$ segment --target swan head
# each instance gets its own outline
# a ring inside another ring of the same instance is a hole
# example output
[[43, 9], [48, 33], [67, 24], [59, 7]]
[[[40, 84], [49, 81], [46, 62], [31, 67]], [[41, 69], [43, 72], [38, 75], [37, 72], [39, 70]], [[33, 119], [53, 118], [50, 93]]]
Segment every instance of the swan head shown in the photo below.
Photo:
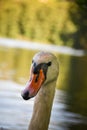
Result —
[[30, 78], [26, 85], [26, 88], [22, 91], [21, 96], [22, 94], [23, 99], [27, 100], [35, 96], [36, 96], [36, 95], [41, 87], [42, 86], [55, 80], [57, 80], [58, 75], [59, 71], [59, 65], [57, 59], [52, 53], [46, 52], [40, 52], [36, 54], [33, 58], [31, 67], [30, 72]]

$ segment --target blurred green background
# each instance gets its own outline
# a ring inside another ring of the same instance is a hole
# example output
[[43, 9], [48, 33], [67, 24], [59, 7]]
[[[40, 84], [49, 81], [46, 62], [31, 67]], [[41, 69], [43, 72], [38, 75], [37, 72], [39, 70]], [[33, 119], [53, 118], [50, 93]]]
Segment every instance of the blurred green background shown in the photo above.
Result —
[[[57, 88], [66, 91], [68, 95], [66, 102], [69, 106], [69, 111], [81, 114], [82, 115], [87, 117], [87, 1], [85, 0], [31, 0], [0, 0], [0, 37], [5, 37], [23, 40], [30, 41], [34, 42], [32, 41], [34, 41], [38, 42], [41, 44], [51, 44], [63, 46], [66, 46], [79, 50], [79, 49], [84, 51], [84, 55], [80, 56], [75, 56], [67, 54], [67, 55], [56, 53], [55, 54], [59, 60], [60, 64], [60, 71], [58, 80], [57, 84]], [[17, 48], [11, 48], [0, 46], [0, 79], [11, 80], [13, 80], [19, 83], [24, 84], [25, 84], [29, 77], [29, 70], [33, 56], [38, 50], [35, 51]], [[86, 126], [79, 124], [81, 125], [74, 127], [72, 125], [70, 130], [77, 130], [87, 129], [87, 124]]]
[[27, 0], [0, 0], [0, 36], [2, 36], [16, 38], [29, 40], [42, 42], [54, 44], [59, 45], [63, 45], [73, 47], [78, 49], [80, 48], [87, 49], [87, 5], [87, 1], [85, 0], [31, 0], [33, 1]]

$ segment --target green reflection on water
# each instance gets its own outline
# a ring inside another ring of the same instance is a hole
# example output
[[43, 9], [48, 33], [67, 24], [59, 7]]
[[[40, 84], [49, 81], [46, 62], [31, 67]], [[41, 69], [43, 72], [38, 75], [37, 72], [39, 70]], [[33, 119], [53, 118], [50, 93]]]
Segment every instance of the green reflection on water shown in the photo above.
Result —
[[69, 110], [76, 113], [80, 113], [82, 115], [87, 116], [87, 56], [80, 57], [65, 55], [59, 55], [60, 67], [60, 72], [58, 82], [57, 84], [58, 88], [66, 90], [67, 92], [68, 98], [67, 96], [67, 101], [66, 101], [69, 107], [68, 106], [68, 110]]
[[0, 47], [0, 78], [3, 79], [7, 79], [11, 80], [10, 79], [20, 83], [24, 83], [23, 84], [28, 80], [29, 74], [29, 70], [31, 63], [33, 55], [37, 52], [36, 51], [28, 50], [20, 49], [12, 48]]
[[70, 64], [71, 62], [70, 69], [69, 77], [68, 90], [67, 88], [69, 97], [68, 99], [68, 102], [70, 106], [70, 111], [75, 111], [73, 112], [79, 113], [83, 115], [86, 115], [87, 117], [87, 56], [82, 56], [84, 57], [71, 57], [71, 59]]

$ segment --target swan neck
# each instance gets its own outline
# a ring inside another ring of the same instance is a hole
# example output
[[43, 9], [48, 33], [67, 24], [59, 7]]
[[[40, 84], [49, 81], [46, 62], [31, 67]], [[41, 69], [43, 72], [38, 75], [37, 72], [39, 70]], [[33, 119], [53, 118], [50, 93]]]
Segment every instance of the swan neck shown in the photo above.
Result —
[[33, 112], [32, 118], [30, 122], [29, 129], [27, 130], [48, 130], [48, 127], [50, 119], [51, 112], [53, 101], [55, 90], [56, 82], [54, 81], [52, 82], [49, 83], [49, 84], [42, 86], [35, 99], [34, 107]]

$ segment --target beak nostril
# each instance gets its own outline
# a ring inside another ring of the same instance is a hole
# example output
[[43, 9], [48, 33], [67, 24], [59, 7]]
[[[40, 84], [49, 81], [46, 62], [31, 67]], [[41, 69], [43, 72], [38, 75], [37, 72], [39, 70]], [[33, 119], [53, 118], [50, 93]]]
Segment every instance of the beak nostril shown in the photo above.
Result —
[[24, 100], [28, 100], [29, 98], [29, 91], [23, 91], [21, 95], [22, 96]]

